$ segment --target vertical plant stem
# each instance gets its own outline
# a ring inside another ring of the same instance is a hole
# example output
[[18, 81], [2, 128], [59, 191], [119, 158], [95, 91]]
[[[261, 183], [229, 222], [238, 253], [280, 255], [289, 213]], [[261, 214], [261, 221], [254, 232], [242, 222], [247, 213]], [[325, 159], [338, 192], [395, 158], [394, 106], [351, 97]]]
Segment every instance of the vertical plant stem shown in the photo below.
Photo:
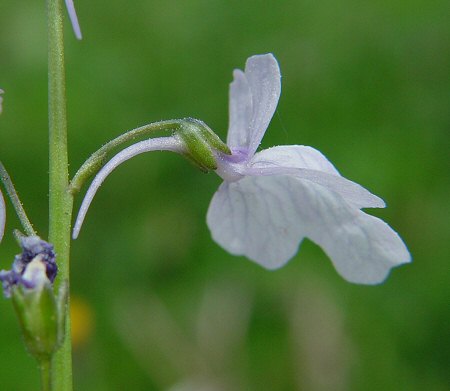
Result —
[[[69, 282], [69, 264], [71, 220], [73, 199], [68, 190], [68, 161], [65, 80], [62, 0], [47, 0], [48, 24], [48, 54], [49, 132], [49, 240], [55, 247], [59, 269], [59, 273], [55, 286], [56, 291], [63, 281]], [[53, 391], [72, 391], [72, 367], [70, 325], [70, 315], [67, 309], [66, 320], [66, 326], [64, 343], [54, 356], [51, 363], [51, 383]]]
[[50, 373], [50, 361], [48, 360], [43, 360], [40, 362], [41, 380], [41, 391], [50, 391], [51, 389], [51, 385], [50, 380], [51, 382]]

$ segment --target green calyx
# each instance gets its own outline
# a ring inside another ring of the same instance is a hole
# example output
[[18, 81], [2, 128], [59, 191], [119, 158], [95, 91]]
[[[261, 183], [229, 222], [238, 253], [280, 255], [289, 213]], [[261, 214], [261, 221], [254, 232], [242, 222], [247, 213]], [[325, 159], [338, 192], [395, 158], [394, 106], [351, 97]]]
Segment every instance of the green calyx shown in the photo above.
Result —
[[64, 336], [64, 317], [66, 308], [67, 296], [67, 291], [66, 284], [62, 284], [59, 294], [56, 298], [50, 281], [30, 289], [20, 285], [13, 287], [11, 297], [20, 325], [24, 342], [28, 350], [39, 362], [48, 361], [59, 347], [62, 343]]
[[175, 133], [184, 143], [186, 150], [185, 156], [205, 172], [217, 169], [216, 154], [215, 156], [214, 150], [231, 156], [231, 152], [227, 145], [202, 121], [190, 118], [183, 119]]

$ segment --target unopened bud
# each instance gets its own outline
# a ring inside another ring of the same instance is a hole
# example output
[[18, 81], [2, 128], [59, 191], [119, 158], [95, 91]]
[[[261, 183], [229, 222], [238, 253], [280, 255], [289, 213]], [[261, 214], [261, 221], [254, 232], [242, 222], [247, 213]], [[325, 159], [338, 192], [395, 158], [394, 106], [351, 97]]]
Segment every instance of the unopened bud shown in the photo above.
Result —
[[[23, 277], [25, 283], [17, 285], [12, 288], [12, 301], [17, 314], [22, 331], [23, 338], [29, 352], [39, 360], [45, 359], [49, 359], [56, 349], [58, 342], [58, 337], [57, 306], [52, 287], [46, 275], [45, 265], [42, 262], [41, 258], [38, 256], [28, 264], [27, 269]], [[29, 288], [25, 287], [27, 283], [34, 286]]]
[[35, 236], [21, 238], [22, 253], [16, 256], [11, 271], [0, 271], [0, 279], [3, 283], [4, 292], [7, 297], [11, 297], [19, 322], [25, 344], [30, 353], [39, 361], [48, 360], [61, 344], [64, 333], [64, 319], [67, 290], [64, 284], [57, 298], [54, 293], [52, 283], [56, 275], [57, 269], [52, 245]]

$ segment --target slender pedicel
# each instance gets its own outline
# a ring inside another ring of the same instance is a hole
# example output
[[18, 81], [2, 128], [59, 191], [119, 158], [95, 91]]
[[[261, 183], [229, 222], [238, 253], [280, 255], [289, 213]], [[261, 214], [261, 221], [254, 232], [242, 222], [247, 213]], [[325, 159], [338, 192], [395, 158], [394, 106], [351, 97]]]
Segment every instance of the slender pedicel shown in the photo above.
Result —
[[69, 193], [73, 194], [78, 193], [86, 180], [91, 176], [97, 173], [101, 168], [105, 162], [107, 154], [117, 147], [129, 141], [133, 141], [137, 138], [146, 136], [149, 137], [154, 131], [169, 131], [173, 132], [180, 128], [183, 122], [190, 119], [185, 119], [183, 120], [176, 120], [162, 121], [145, 125], [126, 132], [108, 142], [90, 156], [83, 164], [77, 172], [70, 183], [69, 188]]
[[118, 166], [122, 163], [139, 154], [152, 151], [161, 151], [165, 150], [174, 152], [183, 153], [184, 151], [184, 143], [176, 136], [169, 137], [163, 137], [145, 140], [137, 143], [123, 150], [114, 156], [98, 173], [92, 182], [84, 198], [75, 223], [73, 233], [73, 240], [78, 237], [81, 227], [90, 204], [98, 189], [109, 174]]
[[[37, 234], [27, 216], [13, 183], [6, 169], [0, 160], [0, 182], [2, 182], [9, 197], [12, 203], [22, 225], [27, 235], [32, 236]], [[2, 217], [0, 209], [0, 231], [1, 231]], [[1, 200], [0, 202], [0, 208], [1, 210]], [[1, 232], [0, 233], [0, 240], [1, 238]], [[5, 210], [5, 206], [3, 209]]]

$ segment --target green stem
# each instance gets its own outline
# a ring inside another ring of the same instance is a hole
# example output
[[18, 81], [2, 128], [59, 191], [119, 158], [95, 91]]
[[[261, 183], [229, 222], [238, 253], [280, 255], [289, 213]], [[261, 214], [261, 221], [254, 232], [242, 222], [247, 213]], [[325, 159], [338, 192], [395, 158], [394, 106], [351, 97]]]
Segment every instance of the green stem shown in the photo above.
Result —
[[189, 139], [199, 146], [199, 137], [203, 138], [205, 142], [214, 148], [226, 154], [232, 154], [227, 145], [223, 143], [217, 135], [202, 121], [192, 118], [184, 118], [182, 119], [166, 120], [145, 125], [141, 127], [133, 129], [122, 134], [104, 145], [87, 159], [80, 168], [70, 183], [69, 187], [69, 191], [72, 195], [78, 193], [85, 181], [92, 175], [99, 171], [105, 161], [107, 154], [117, 147], [130, 141], [133, 141], [158, 131], [171, 131], [175, 133], [184, 129], [183, 135], [184, 141], [189, 143]]
[[41, 380], [41, 391], [50, 391], [51, 389], [50, 365], [50, 360], [43, 360], [40, 362]]
[[32, 236], [37, 235], [31, 223], [28, 218], [21, 202], [9, 175], [6, 169], [0, 160], [0, 179], [3, 184], [10, 199], [13, 205], [17, 215], [25, 231], [28, 236]]
[[118, 146], [127, 142], [135, 140], [140, 137], [148, 136], [148, 135], [157, 131], [174, 131], [180, 128], [186, 120], [180, 119], [176, 120], [171, 120], [156, 122], [139, 127], [122, 134], [104, 145], [87, 159], [79, 169], [70, 183], [69, 190], [72, 194], [77, 193], [88, 178], [99, 170], [102, 166], [108, 153]]
[[[68, 162], [65, 82], [62, 0], [47, 0], [48, 26], [48, 68], [49, 120], [49, 241], [54, 245], [57, 256], [59, 271], [55, 286], [56, 292], [63, 281], [69, 281], [69, 263], [71, 219], [73, 203], [72, 195], [68, 191]], [[52, 391], [72, 391], [72, 367], [70, 325], [70, 315], [66, 308], [66, 323], [65, 336], [63, 344], [53, 357], [50, 365]]]

